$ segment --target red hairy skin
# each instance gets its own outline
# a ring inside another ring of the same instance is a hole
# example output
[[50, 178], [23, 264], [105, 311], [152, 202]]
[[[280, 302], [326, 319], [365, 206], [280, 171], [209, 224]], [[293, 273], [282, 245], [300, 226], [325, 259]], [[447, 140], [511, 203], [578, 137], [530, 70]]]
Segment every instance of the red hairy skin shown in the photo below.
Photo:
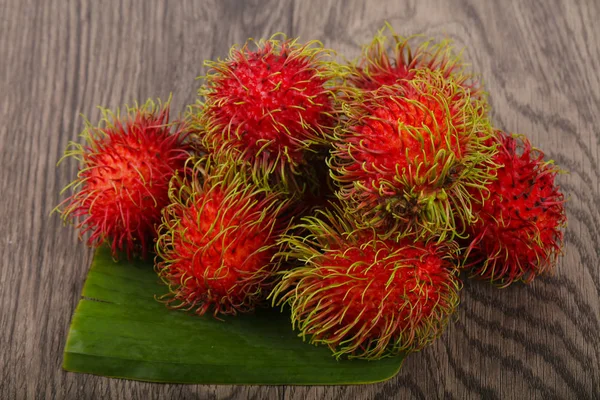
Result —
[[439, 234], [441, 239], [448, 235], [462, 234], [456, 228], [463, 223], [470, 223], [474, 218], [470, 208], [473, 196], [468, 189], [481, 189], [491, 176], [492, 158], [496, 148], [487, 144], [492, 133], [489, 121], [482, 114], [483, 105], [470, 100], [461, 87], [454, 82], [445, 79], [438, 73], [428, 72], [409, 82], [410, 87], [385, 86], [347, 105], [347, 121], [337, 129], [330, 164], [333, 176], [339, 186], [338, 196], [347, 206], [349, 212], [361, 221], [362, 226], [375, 228], [389, 236], [407, 233]]
[[363, 47], [362, 53], [358, 60], [352, 65], [348, 81], [351, 85], [363, 91], [373, 91], [382, 86], [388, 86], [396, 84], [403, 86], [413, 79], [419, 70], [438, 71], [446, 79], [452, 79], [465, 89], [470, 97], [483, 100], [485, 95], [477, 78], [472, 74], [466, 73], [459, 55], [454, 54], [452, 43], [448, 40], [436, 44], [431, 40], [424, 41], [414, 49], [410, 44], [419, 37], [411, 37], [407, 38], [397, 35], [388, 24], [387, 28], [389, 32], [386, 36], [385, 28], [380, 31], [369, 45]]
[[265, 299], [271, 287], [278, 264], [272, 260], [277, 248], [277, 239], [287, 226], [288, 220], [284, 214], [289, 202], [277, 195], [248, 183], [248, 175], [241, 164], [204, 165], [198, 161], [189, 177], [174, 177], [170, 192], [171, 204], [163, 210], [163, 223], [158, 230], [156, 271], [169, 288], [169, 293], [163, 298], [169, 307], [190, 310], [201, 316], [209, 311], [215, 316], [250, 312]]
[[328, 345], [335, 357], [373, 359], [404, 354], [422, 349], [441, 334], [458, 303], [458, 293], [461, 285], [456, 276], [456, 269], [449, 259], [456, 246], [452, 244], [445, 245], [430, 241], [416, 241], [413, 235], [399, 240], [380, 240], [372, 230], [356, 230], [353, 224], [329, 212], [321, 212], [319, 217], [304, 218], [301, 226], [310, 233], [306, 236], [288, 236], [284, 239], [287, 249], [284, 254], [290, 261], [298, 260], [304, 265], [286, 272], [272, 293], [274, 303], [291, 307], [293, 328], [299, 330], [302, 337], [317, 345]]
[[554, 266], [563, 246], [563, 234], [561, 230], [566, 224], [566, 219], [563, 195], [554, 181], [559, 170], [550, 162], [544, 161], [544, 155], [540, 150], [533, 148], [528, 140], [522, 136], [511, 136], [498, 132], [497, 137], [500, 147], [494, 161], [501, 166], [496, 172], [496, 179], [488, 185], [489, 197], [473, 208], [478, 217], [477, 223], [467, 228], [472, 242], [468, 248], [466, 268], [475, 276], [488, 280], [501, 287], [507, 286], [516, 281], [530, 282], [537, 276], [549, 270]]
[[204, 146], [211, 152], [227, 152], [251, 163], [256, 173], [272, 175], [276, 182], [282, 182], [294, 188], [304, 188], [300, 181], [301, 166], [306, 164], [306, 156], [318, 146], [325, 144], [337, 122], [334, 94], [334, 85], [342, 70], [331, 61], [326, 61], [332, 55], [317, 42], [302, 44], [284, 37], [281, 41], [273, 38], [255, 43], [256, 49], [251, 48], [252, 41], [240, 48], [232, 47], [228, 60], [205, 63], [210, 68], [199, 94], [204, 98], [204, 103], [192, 108], [190, 118]]
[[169, 123], [169, 105], [156, 104], [150, 100], [141, 107], [128, 108], [123, 116], [103, 109], [104, 118], [101, 124], [96, 127], [87, 122], [87, 127], [82, 135], [87, 142], [84, 146], [72, 142], [64, 155], [76, 157], [81, 163], [77, 179], [64, 189], [71, 188], [76, 192], [56, 207], [65, 221], [77, 221], [76, 226], [82, 237], [89, 232], [88, 245], [95, 247], [106, 241], [110, 243], [114, 258], [123, 250], [130, 258], [134, 253], [145, 257], [152, 248], [156, 233], [155, 226], [160, 223], [161, 209], [169, 203], [168, 194], [169, 181], [175, 172], [182, 169], [191, 149], [186, 140], [185, 127], [181, 124]]

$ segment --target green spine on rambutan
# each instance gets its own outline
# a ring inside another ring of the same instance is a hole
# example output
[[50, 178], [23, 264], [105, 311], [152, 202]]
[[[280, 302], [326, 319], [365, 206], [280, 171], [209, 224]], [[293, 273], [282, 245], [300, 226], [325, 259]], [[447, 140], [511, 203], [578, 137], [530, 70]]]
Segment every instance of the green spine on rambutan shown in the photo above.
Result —
[[346, 121], [336, 129], [336, 138], [329, 163], [332, 175], [339, 187], [337, 195], [361, 226], [375, 228], [385, 237], [400, 237], [408, 233], [420, 235], [439, 235], [440, 240], [464, 234], [464, 227], [474, 222], [476, 218], [472, 211], [472, 202], [486, 197], [484, 193], [475, 197], [468, 191], [475, 189], [485, 193], [487, 184], [493, 177], [493, 171], [497, 168], [491, 160], [497, 149], [489, 140], [493, 133], [482, 102], [472, 99], [461, 85], [435, 71], [418, 71], [415, 77], [402, 86], [385, 86], [345, 104]]

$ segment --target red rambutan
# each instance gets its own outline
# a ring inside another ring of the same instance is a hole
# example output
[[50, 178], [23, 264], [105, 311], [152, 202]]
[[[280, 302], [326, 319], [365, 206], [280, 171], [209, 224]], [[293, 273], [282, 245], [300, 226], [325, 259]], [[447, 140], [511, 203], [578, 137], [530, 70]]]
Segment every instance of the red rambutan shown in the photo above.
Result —
[[385, 33], [385, 28], [379, 31], [371, 43], [363, 48], [361, 56], [351, 67], [351, 72], [348, 77], [348, 82], [353, 86], [364, 91], [373, 91], [382, 86], [398, 85], [405, 86], [411, 80], [415, 78], [417, 71], [422, 70], [438, 71], [444, 79], [450, 79], [464, 88], [470, 98], [484, 99], [485, 93], [481, 90], [479, 81], [473, 74], [465, 73], [465, 69], [459, 55], [454, 54], [453, 46], [449, 39], [436, 44], [431, 40], [424, 41], [413, 50], [410, 43], [419, 37], [410, 37], [406, 38], [396, 34], [388, 24], [389, 37]]
[[191, 149], [185, 140], [186, 134], [183, 124], [169, 123], [169, 105], [148, 100], [143, 106], [127, 107], [125, 116], [104, 109], [102, 123], [96, 127], [86, 120], [86, 127], [82, 135], [86, 141], [85, 145], [70, 143], [64, 157], [73, 156], [81, 162], [77, 178], [63, 190], [72, 189], [76, 192], [56, 207], [65, 221], [80, 220], [77, 224], [81, 236], [89, 232], [88, 245], [97, 246], [105, 241], [109, 241], [115, 258], [119, 251], [125, 251], [129, 257], [135, 252], [144, 257], [156, 236], [155, 226], [160, 223], [161, 209], [169, 203], [168, 194], [169, 182], [174, 173], [183, 167]]
[[281, 196], [252, 184], [245, 163], [215, 163], [209, 158], [207, 162], [197, 162], [187, 176], [174, 176], [169, 194], [172, 203], [163, 210], [163, 222], [159, 229], [159, 235], [156, 246], [158, 256], [156, 270], [160, 277], [169, 287], [169, 293], [163, 297], [170, 307], [192, 310], [201, 316], [210, 310], [216, 316], [220, 314], [235, 314], [252, 310], [268, 295], [278, 263], [271, 260], [277, 249], [278, 236], [287, 228], [290, 219], [283, 215], [290, 201]]
[[358, 230], [351, 220], [345, 220], [330, 211], [320, 212], [320, 217], [306, 217], [301, 227], [309, 233], [305, 236], [287, 235], [282, 242], [287, 246], [283, 253], [290, 261], [298, 260], [305, 265], [286, 271], [271, 295], [275, 304], [290, 306], [292, 326], [313, 344], [326, 344], [333, 352], [335, 357], [374, 359], [420, 350], [440, 335], [459, 302], [458, 293], [461, 285], [456, 276], [456, 269], [451, 261], [451, 253], [456, 250], [455, 244], [441, 244], [434, 241], [418, 241], [408, 236], [399, 240], [381, 240], [373, 230]]
[[467, 228], [471, 242], [467, 250], [467, 268], [476, 276], [487, 279], [500, 286], [507, 286], [514, 281], [530, 282], [538, 275], [548, 270], [555, 264], [557, 257], [562, 250], [563, 236], [561, 229], [566, 223], [563, 195], [555, 184], [555, 176], [559, 171], [551, 161], [544, 161], [544, 155], [540, 150], [533, 148], [525, 136], [509, 135], [498, 132], [499, 151], [494, 158], [494, 162], [500, 166], [495, 173], [496, 178], [487, 187], [490, 196], [481, 203], [474, 203], [473, 211], [478, 218], [476, 223]]
[[470, 99], [462, 87], [438, 72], [424, 71], [418, 73], [408, 86], [384, 86], [360, 99], [350, 102], [346, 107], [347, 121], [337, 129], [330, 164], [334, 178], [339, 186], [338, 197], [347, 205], [349, 212], [362, 222], [362, 226], [376, 228], [385, 234], [401, 236], [408, 232], [439, 235], [442, 240], [447, 233], [457, 234], [456, 217], [463, 225], [473, 221], [471, 206], [473, 196], [468, 189], [481, 189], [491, 176], [492, 165], [490, 161], [495, 151], [494, 146], [487, 145], [492, 132], [488, 120], [483, 116], [481, 103]]
[[[301, 173], [301, 166], [306, 164], [306, 155], [320, 145], [325, 144], [337, 122], [333, 93], [335, 82], [340, 70], [333, 61], [326, 61], [332, 53], [315, 40], [305, 44], [283, 37], [281, 41], [274, 38], [257, 42], [248, 41], [242, 48], [233, 47], [227, 60], [214, 62], [210, 61], [204, 63], [210, 68], [200, 92], [205, 102], [192, 109], [191, 120], [208, 152], [218, 152], [225, 151], [251, 163], [254, 167], [256, 174], [269, 175], [278, 183], [290, 183], [292, 188], [303, 188], [302, 184], [296, 181]], [[257, 49], [250, 49], [253, 42]]]

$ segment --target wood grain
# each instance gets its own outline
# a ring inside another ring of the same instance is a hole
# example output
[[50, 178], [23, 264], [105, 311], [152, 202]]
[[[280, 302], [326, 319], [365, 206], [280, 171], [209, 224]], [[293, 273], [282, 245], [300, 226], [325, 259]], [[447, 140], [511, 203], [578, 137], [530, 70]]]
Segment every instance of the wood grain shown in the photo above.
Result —
[[[146, 0], [78, 1], [0, 0], [0, 167], [0, 223], [4, 233], [0, 235], [0, 399], [177, 398], [327, 399], [332, 398], [382, 399], [403, 398], [561, 398], [600, 398], [600, 130], [600, 3], [594, 0], [481, 1], [477, 0], [341, 1], [164, 1]], [[497, 127], [526, 134], [568, 173], [558, 179], [569, 198], [566, 252], [553, 275], [500, 291], [480, 282], [465, 282], [458, 319], [435, 345], [407, 359], [398, 377], [376, 385], [339, 387], [271, 387], [168, 385], [127, 381], [65, 372], [61, 369], [62, 354], [70, 319], [77, 303], [92, 253], [50, 212], [61, 198], [58, 191], [74, 177], [77, 165], [70, 161], [54, 168], [68, 141], [76, 139], [83, 126], [82, 112], [93, 121], [98, 118], [97, 104], [109, 107], [172, 94], [175, 111], [194, 101], [203, 60], [226, 56], [229, 45], [281, 31], [304, 40], [318, 39], [352, 59], [387, 19], [402, 34], [418, 33], [453, 38], [465, 57], [485, 79]]]

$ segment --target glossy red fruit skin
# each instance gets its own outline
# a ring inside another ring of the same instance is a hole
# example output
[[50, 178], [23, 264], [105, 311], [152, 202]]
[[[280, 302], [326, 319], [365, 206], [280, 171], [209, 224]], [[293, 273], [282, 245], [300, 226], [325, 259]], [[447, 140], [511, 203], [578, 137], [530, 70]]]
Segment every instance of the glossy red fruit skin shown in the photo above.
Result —
[[190, 118], [207, 150], [214, 153], [227, 152], [252, 164], [256, 174], [268, 175], [277, 185], [282, 182], [293, 189], [303, 189], [301, 173], [309, 154], [328, 142], [328, 138], [337, 122], [335, 99], [335, 89], [340, 70], [333, 61], [329, 61], [331, 54], [317, 42], [301, 44], [296, 40], [274, 37], [268, 40], [247, 43], [241, 48], [233, 47], [227, 60], [206, 63], [209, 69], [199, 93], [205, 101], [193, 109]]
[[169, 307], [188, 310], [200, 315], [211, 312], [215, 317], [250, 312], [264, 301], [273, 283], [278, 264], [273, 258], [277, 248], [277, 239], [287, 226], [289, 218], [284, 214], [289, 204], [289, 199], [253, 185], [245, 170], [234, 162], [209, 165], [200, 160], [188, 175], [173, 178], [170, 194], [171, 204], [163, 210], [163, 219], [156, 245], [157, 249], [156, 272], [169, 287], [169, 293], [162, 297]]
[[96, 247], [105, 242], [109, 243], [114, 257], [118, 258], [120, 252], [124, 252], [129, 258], [136, 254], [144, 258], [153, 247], [153, 242], [156, 236], [156, 226], [160, 223], [161, 209], [169, 203], [168, 192], [169, 182], [174, 173], [182, 169], [192, 150], [186, 139], [187, 134], [184, 124], [169, 122], [169, 105], [156, 104], [150, 100], [145, 105], [127, 108], [125, 113], [103, 110], [104, 118], [99, 126], [94, 126], [88, 122], [83, 136], [87, 142], [83, 145], [72, 143], [64, 156], [74, 156], [81, 161], [77, 179], [66, 188], [72, 188], [75, 192], [57, 207], [65, 221], [75, 222], [81, 237], [89, 233], [87, 244]]
[[487, 187], [489, 196], [473, 207], [479, 220], [468, 228], [470, 243], [467, 250], [468, 257], [465, 266], [473, 276], [488, 280], [501, 287], [507, 286], [516, 281], [530, 282], [537, 276], [552, 269], [562, 251], [563, 243], [563, 229], [566, 225], [565, 202], [563, 194], [555, 183], [556, 175], [561, 171], [550, 161], [544, 161], [544, 152], [532, 147], [527, 137], [497, 132], [496, 139], [501, 146], [493, 162], [502, 166], [496, 170], [496, 178]]
[[410, 236], [398, 240], [380, 240], [372, 230], [355, 230], [352, 222], [326, 210], [317, 217], [304, 218], [301, 226], [309, 235], [287, 237], [285, 241], [287, 258], [304, 264], [285, 273], [272, 294], [275, 304], [289, 306], [292, 314], [292, 324], [302, 337], [317, 345], [328, 345], [335, 357], [373, 359], [402, 354], [422, 349], [441, 334], [458, 303], [458, 293], [461, 285], [450, 255], [455, 248], [453, 244], [439, 244], [435, 240], [419, 241]]

